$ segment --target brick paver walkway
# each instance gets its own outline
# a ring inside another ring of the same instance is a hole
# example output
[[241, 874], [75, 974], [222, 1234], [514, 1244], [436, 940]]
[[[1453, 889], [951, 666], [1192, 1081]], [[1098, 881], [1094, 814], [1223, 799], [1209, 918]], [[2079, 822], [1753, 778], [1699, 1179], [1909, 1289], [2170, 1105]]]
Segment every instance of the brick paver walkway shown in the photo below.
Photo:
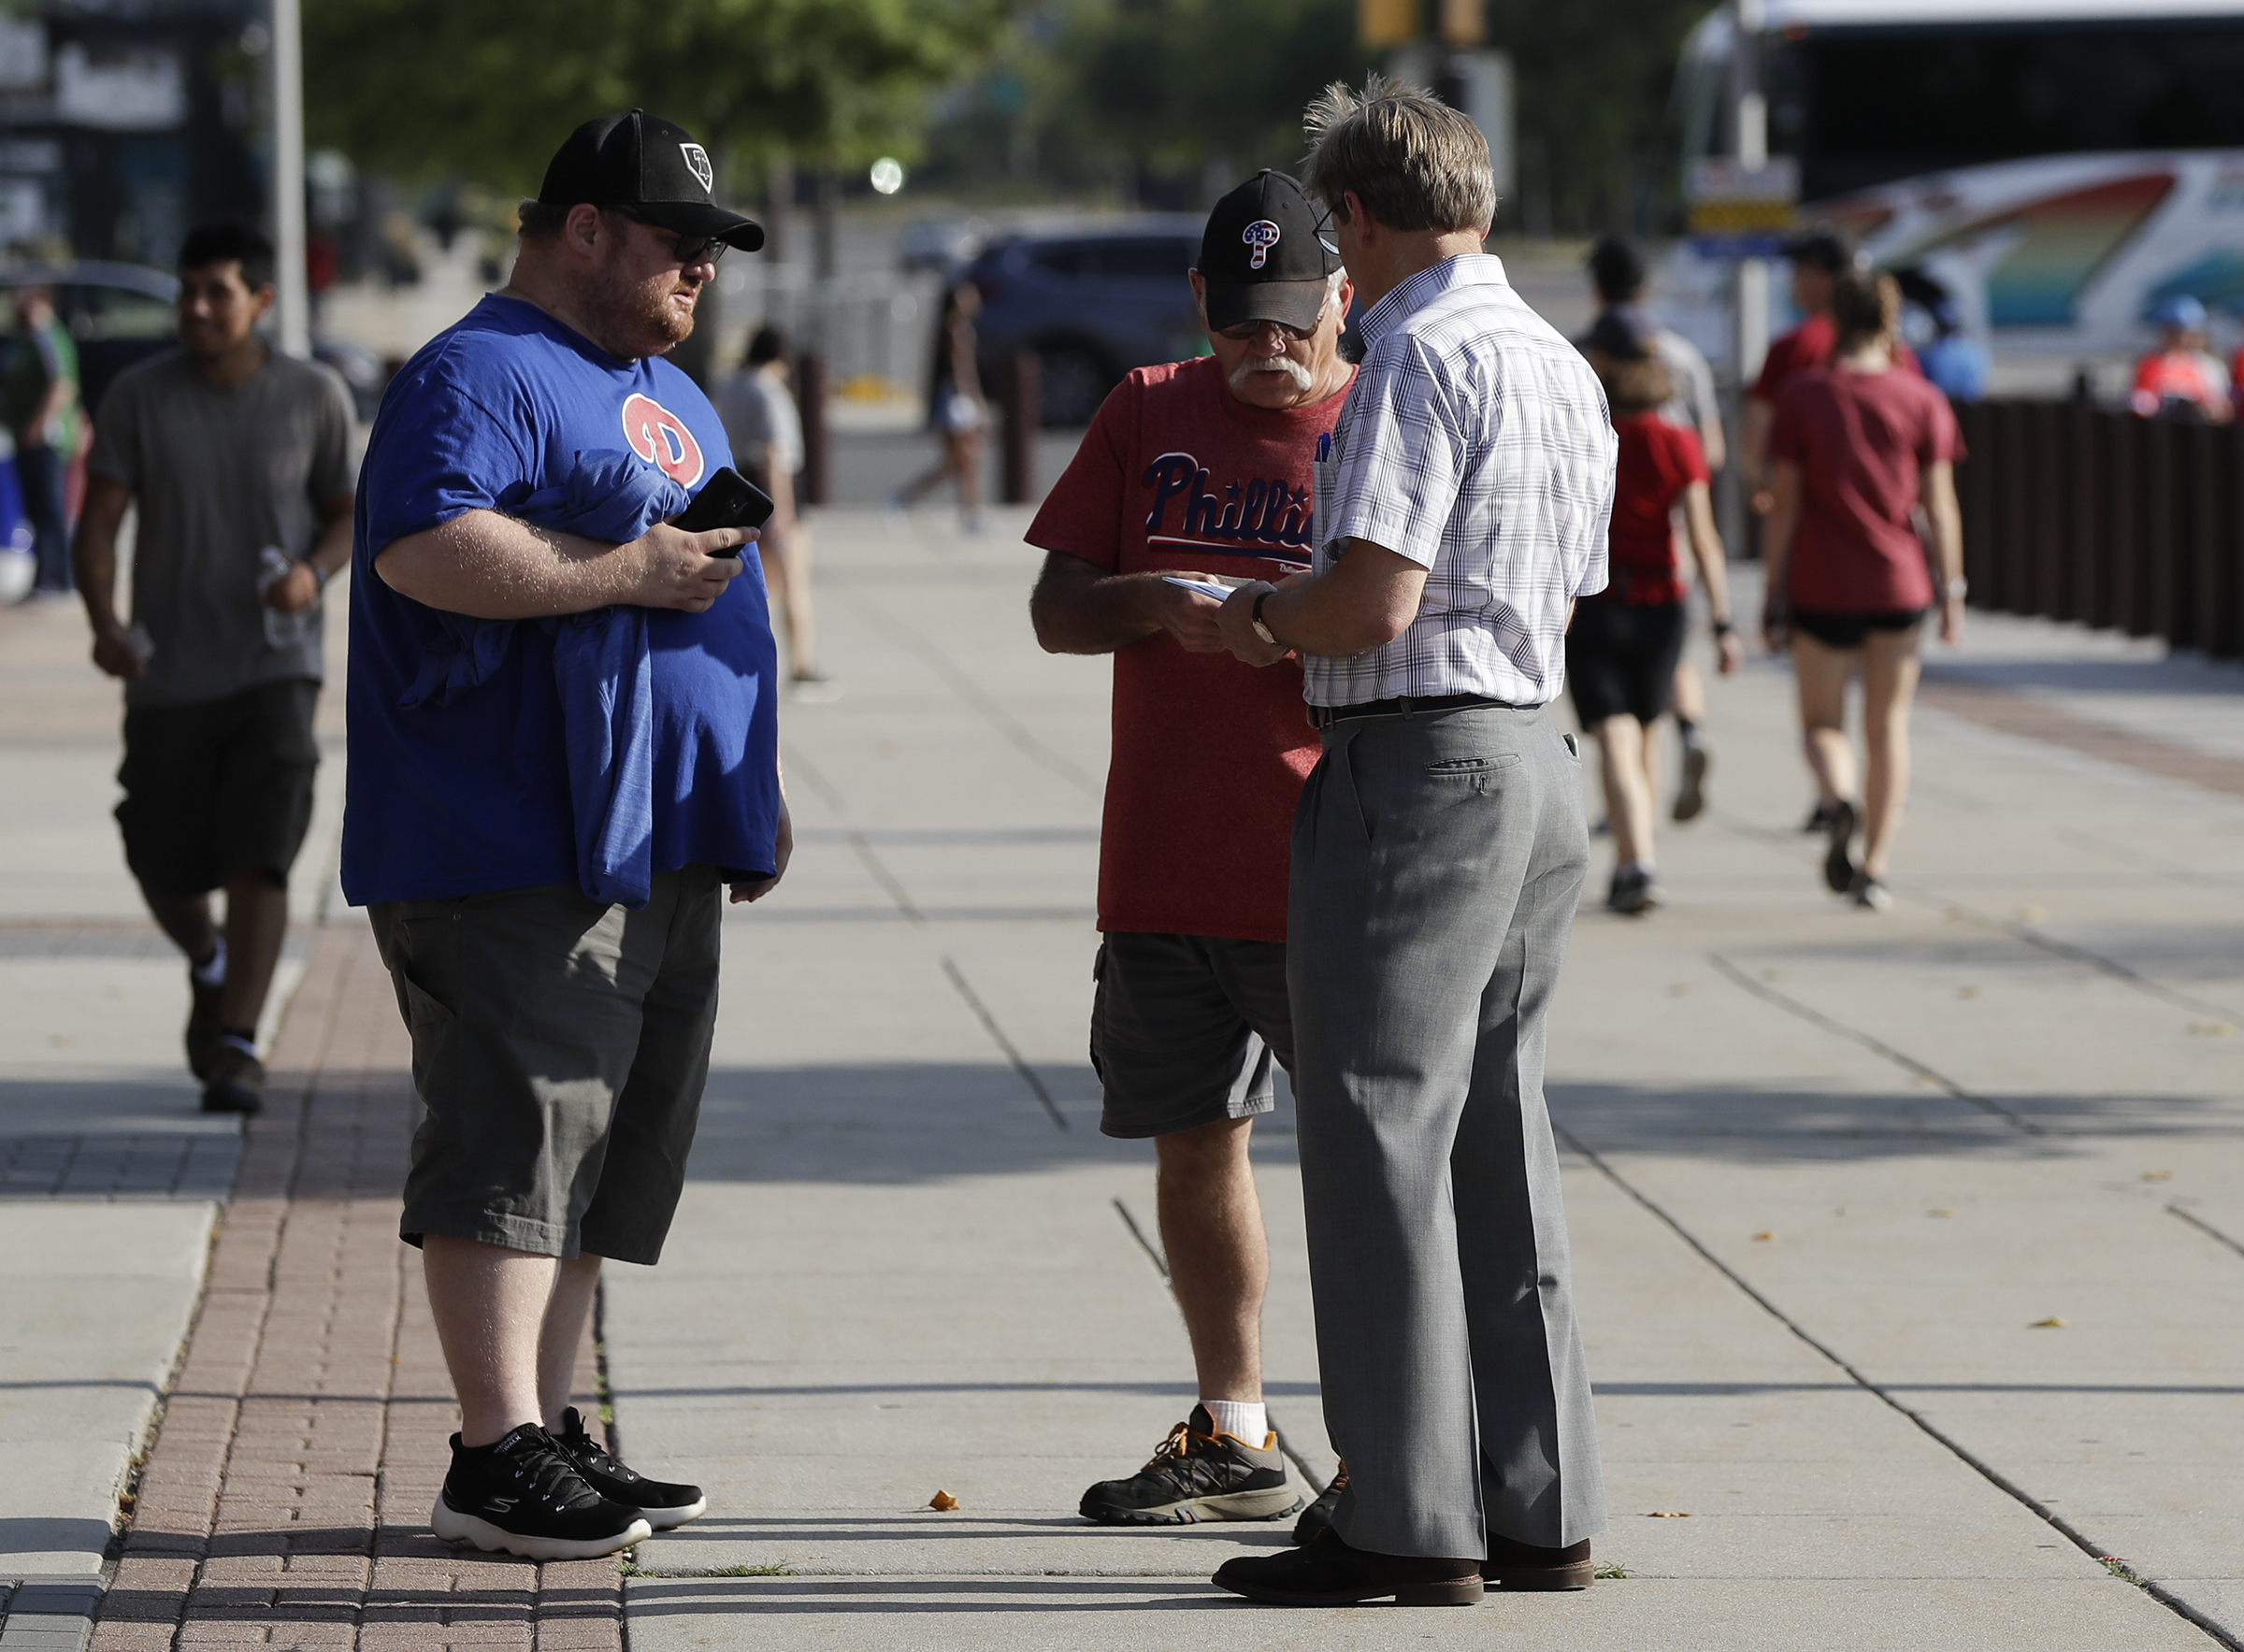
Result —
[[[308, 970], [276, 1043], [267, 1112], [251, 1125], [238, 1179], [217, 1237], [205, 1296], [140, 1485], [121, 1561], [91, 1642], [94, 1652], [138, 1652], [211, 1645], [368, 1648], [520, 1647], [537, 1652], [610, 1652], [622, 1646], [620, 1571], [615, 1561], [538, 1564], [439, 1544], [425, 1527], [456, 1420], [413, 1254], [395, 1237], [398, 1192], [415, 1113], [405, 1040], [387, 980], [365, 927], [352, 924], [318, 930]], [[589, 1343], [580, 1364], [580, 1401], [591, 1415], [594, 1369]]]

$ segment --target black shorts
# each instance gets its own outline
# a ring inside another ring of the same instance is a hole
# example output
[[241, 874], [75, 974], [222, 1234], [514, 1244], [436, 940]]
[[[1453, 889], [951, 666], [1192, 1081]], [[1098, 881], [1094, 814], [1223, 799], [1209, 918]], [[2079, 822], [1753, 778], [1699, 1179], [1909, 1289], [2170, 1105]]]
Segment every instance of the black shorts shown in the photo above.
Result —
[[1930, 610], [1891, 611], [1854, 612], [1794, 609], [1789, 614], [1789, 625], [1829, 647], [1843, 650], [1862, 648], [1870, 631], [1904, 632], [1922, 623]]
[[1667, 711], [1685, 635], [1689, 609], [1682, 603], [1633, 604], [1618, 600], [1589, 599], [1578, 603], [1566, 639], [1565, 656], [1568, 683], [1578, 718], [1588, 731], [1610, 717], [1628, 713], [1648, 725]]
[[312, 727], [320, 683], [297, 679], [268, 682], [221, 700], [128, 708], [124, 719], [124, 756], [117, 777], [126, 795], [116, 810], [130, 870], [149, 897], [177, 898], [205, 894], [245, 871], [264, 871], [284, 883], [309, 828], [319, 753]]
[[1102, 1134], [1126, 1139], [1153, 1137], [1272, 1111], [1275, 1106], [1272, 1058], [1291, 1070], [1293, 1053], [1283, 942], [1158, 933], [1115, 932], [1103, 936], [1094, 968], [1096, 984], [1089, 1053], [1103, 1089]]

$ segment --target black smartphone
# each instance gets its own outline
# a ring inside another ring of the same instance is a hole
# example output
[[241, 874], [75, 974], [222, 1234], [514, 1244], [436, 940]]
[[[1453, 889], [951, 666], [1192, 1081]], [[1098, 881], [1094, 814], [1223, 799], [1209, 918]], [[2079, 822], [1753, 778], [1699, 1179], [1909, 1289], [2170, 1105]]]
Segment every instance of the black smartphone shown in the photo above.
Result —
[[[670, 520], [672, 525], [685, 532], [698, 533], [725, 527], [761, 528], [776, 509], [775, 502], [752, 481], [728, 466], [716, 470], [680, 515]], [[738, 555], [737, 548], [717, 554]]]

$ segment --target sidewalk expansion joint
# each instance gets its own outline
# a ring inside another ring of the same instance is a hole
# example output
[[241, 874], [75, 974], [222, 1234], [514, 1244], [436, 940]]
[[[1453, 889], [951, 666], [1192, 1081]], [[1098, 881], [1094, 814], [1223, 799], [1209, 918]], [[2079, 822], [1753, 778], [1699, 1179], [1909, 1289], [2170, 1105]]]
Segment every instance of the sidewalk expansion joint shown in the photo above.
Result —
[[1709, 953], [1706, 959], [1719, 974], [1752, 995], [1823, 1030], [1855, 1043], [1958, 1099], [1963, 1100], [2001, 1118], [2024, 1132], [2037, 1137], [2049, 1134], [2046, 1128], [1987, 1098], [1973, 1093], [1952, 1079], [1872, 1035], [1837, 1020], [1751, 977], [1720, 955]]
[[1072, 1128], [1042, 1081], [968, 981], [954, 959], [946, 955], [940, 961], [944, 973], [1005, 1056], [1059, 1130], [1068, 1131]]
[[[1800, 1324], [1711, 1250], [1667, 1210], [1620, 1174], [1606, 1159], [1571, 1132], [1554, 1124], [1554, 1132], [1571, 1152], [1576, 1153], [1616, 1188], [1675, 1234], [1691, 1251], [1791, 1334], [1867, 1393], [1901, 1415], [1985, 1481], [2047, 1524], [2109, 1573], [2118, 1558], [1916, 1410], [1908, 1406]], [[2129, 1567], [2126, 1580], [2232, 1652], [2244, 1652], [2244, 1642], [2154, 1580], [2142, 1577]]]

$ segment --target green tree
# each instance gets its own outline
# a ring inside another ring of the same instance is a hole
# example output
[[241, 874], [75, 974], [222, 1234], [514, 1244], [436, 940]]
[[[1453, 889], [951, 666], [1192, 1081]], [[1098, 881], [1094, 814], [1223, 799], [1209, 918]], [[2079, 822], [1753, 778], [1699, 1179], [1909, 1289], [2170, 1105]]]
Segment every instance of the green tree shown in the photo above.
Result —
[[594, 114], [641, 106], [684, 123], [718, 154], [784, 150], [817, 165], [849, 164], [886, 150], [909, 152], [924, 122], [925, 94], [974, 62], [1002, 27], [1014, 0], [541, 0], [533, 7], [493, 0], [314, 0], [306, 12], [307, 108], [314, 141], [338, 147], [364, 165], [407, 178], [460, 177], [514, 193], [533, 189], [560, 135]]

